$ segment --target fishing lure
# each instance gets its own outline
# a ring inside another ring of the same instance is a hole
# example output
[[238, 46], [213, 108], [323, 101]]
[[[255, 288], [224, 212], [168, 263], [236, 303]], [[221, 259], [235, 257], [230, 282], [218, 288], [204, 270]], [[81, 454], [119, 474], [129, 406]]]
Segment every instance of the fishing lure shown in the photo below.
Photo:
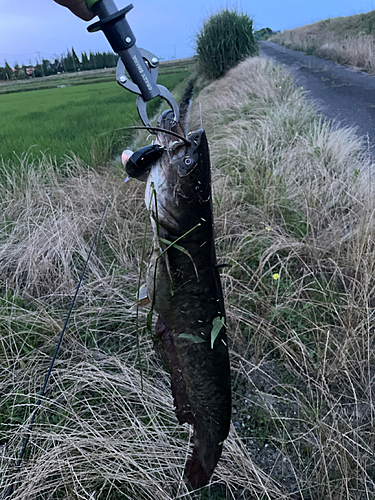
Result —
[[137, 179], [141, 181], [146, 181], [151, 168], [154, 163], [161, 157], [163, 152], [165, 148], [159, 145], [155, 144], [154, 145], [146, 146], [139, 149], [130, 156], [126, 163], [126, 171], [129, 177]]

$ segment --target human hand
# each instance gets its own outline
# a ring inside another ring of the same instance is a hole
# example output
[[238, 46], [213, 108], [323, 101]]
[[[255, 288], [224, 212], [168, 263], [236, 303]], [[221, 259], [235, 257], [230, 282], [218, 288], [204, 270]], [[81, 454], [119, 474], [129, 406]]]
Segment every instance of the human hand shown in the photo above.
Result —
[[85, 21], [89, 21], [93, 19], [94, 15], [88, 8], [84, 0], [53, 0], [57, 3], [68, 8], [71, 12]]

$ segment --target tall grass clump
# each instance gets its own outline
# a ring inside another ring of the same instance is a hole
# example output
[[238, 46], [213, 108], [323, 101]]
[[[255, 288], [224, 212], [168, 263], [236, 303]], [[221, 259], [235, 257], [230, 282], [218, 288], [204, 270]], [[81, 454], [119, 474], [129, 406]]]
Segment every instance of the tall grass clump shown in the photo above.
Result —
[[208, 18], [204, 23], [202, 28], [196, 36], [196, 51], [198, 58], [199, 68], [203, 75], [210, 79], [216, 79], [222, 76], [231, 68], [235, 66], [242, 60], [257, 53], [257, 44], [254, 38], [253, 25], [252, 19], [246, 14], [225, 9]]

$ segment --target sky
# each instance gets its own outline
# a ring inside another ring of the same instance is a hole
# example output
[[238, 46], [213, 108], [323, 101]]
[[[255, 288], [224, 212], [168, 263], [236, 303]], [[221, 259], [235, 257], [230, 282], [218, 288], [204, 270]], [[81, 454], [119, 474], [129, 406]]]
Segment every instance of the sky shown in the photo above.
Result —
[[[318, 21], [330, 17], [346, 16], [366, 12], [375, 9], [375, 0], [231, 0], [130, 0], [134, 7], [127, 15], [127, 19], [137, 40], [137, 47], [149, 50], [161, 59], [184, 58], [194, 55], [194, 37], [207, 17], [224, 7], [233, 7], [253, 17], [255, 30], [268, 27], [275, 31], [289, 29]], [[15, 61], [19, 64], [35, 64], [36, 60], [56, 58], [73, 47], [78, 55], [83, 51], [107, 51], [111, 50], [103, 32], [89, 34], [85, 28], [90, 24], [76, 17], [67, 9], [57, 4], [52, 0], [0, 0], [0, 66], [4, 66], [4, 59], [13, 67]], [[119, 10], [131, 2], [124, 0], [114, 0]]]

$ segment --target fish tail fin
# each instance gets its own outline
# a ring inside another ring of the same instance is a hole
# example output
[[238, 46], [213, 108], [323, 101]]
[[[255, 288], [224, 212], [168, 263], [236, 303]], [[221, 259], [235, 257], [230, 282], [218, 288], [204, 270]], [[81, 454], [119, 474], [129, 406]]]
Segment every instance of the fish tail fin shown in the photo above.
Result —
[[208, 483], [213, 472], [222, 454], [222, 440], [219, 439], [215, 432], [211, 432], [203, 426], [203, 427], [199, 433], [199, 426], [194, 431], [194, 448], [191, 456], [186, 463], [185, 472], [185, 477], [188, 484], [195, 489], [203, 487]]
[[198, 457], [197, 449], [194, 449], [192, 456], [188, 460], [186, 464], [185, 471], [185, 477], [187, 482], [193, 489], [197, 489], [202, 487], [208, 484], [210, 478], [205, 471], [201, 462]]

